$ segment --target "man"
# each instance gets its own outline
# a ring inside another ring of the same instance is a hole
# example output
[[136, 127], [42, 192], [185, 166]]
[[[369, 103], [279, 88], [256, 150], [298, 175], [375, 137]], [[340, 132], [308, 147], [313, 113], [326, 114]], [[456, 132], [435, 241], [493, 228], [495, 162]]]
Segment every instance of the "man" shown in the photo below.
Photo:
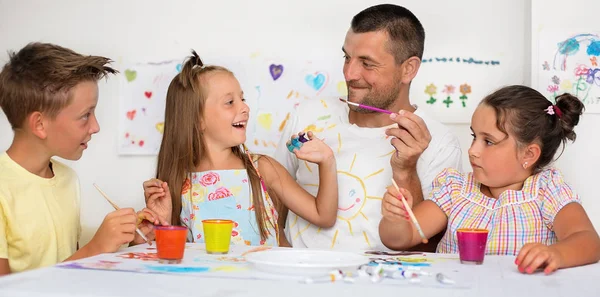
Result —
[[[286, 143], [291, 135], [300, 131], [311, 130], [332, 147], [337, 159], [339, 199], [337, 223], [331, 228], [325, 229], [318, 228], [292, 213], [287, 216], [286, 236], [293, 247], [345, 249], [385, 249], [378, 234], [378, 226], [381, 219], [381, 199], [393, 177], [399, 186], [410, 190], [418, 204], [429, 193], [434, 177], [446, 167], [461, 168], [461, 150], [458, 140], [446, 127], [429, 117], [409, 101], [409, 88], [420, 67], [424, 45], [425, 31], [418, 19], [404, 7], [388, 4], [382, 4], [365, 9], [353, 18], [342, 48], [345, 60], [343, 71], [348, 89], [348, 101], [393, 111], [391, 115], [345, 104], [337, 100], [314, 100], [299, 106], [294, 116], [290, 118], [274, 156], [297, 180], [300, 185], [313, 194], [318, 191], [318, 172], [313, 164], [297, 160], [288, 150]], [[432, 246], [416, 248], [433, 252], [436, 242], [432, 239]]]

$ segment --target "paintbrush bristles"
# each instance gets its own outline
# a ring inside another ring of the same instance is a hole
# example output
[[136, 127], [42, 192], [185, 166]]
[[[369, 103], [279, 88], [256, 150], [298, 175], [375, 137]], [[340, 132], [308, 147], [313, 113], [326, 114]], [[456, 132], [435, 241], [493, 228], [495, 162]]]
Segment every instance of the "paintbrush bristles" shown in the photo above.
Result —
[[351, 102], [345, 99], [339, 98], [339, 100], [345, 103], [359, 107], [361, 106], [357, 103]]

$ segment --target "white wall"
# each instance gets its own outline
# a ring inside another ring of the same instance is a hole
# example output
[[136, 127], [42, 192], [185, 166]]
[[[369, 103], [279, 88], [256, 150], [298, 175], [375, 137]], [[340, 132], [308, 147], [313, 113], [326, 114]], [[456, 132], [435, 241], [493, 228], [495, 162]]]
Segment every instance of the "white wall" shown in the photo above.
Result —
[[[120, 0], [88, 1], [64, 0], [57, 1], [11, 0], [0, 0], [0, 63], [4, 63], [7, 57], [4, 53], [10, 49], [19, 49], [31, 40], [57, 43], [83, 53], [109, 56], [117, 61], [117, 66], [125, 60], [136, 62], [158, 61], [188, 55], [190, 47], [209, 55], [236, 55], [241, 47], [246, 52], [266, 47], [274, 53], [308, 55], [341, 56], [340, 49], [351, 18], [356, 12], [381, 1], [270, 1], [266, 0], [248, 1], [165, 1], [124, 1]], [[96, 181], [120, 206], [143, 207], [142, 182], [152, 176], [155, 168], [155, 157], [117, 156], [117, 122], [115, 114], [118, 107], [119, 85], [115, 79], [100, 83], [100, 102], [96, 112], [102, 129], [93, 139], [81, 160], [69, 163], [78, 173], [81, 178], [83, 243], [88, 241], [111, 208], [93, 188], [92, 183]], [[426, 49], [433, 46], [436, 40], [463, 42], [460, 30], [445, 30], [454, 23], [464, 32], [482, 21], [482, 14], [493, 14], [510, 2], [466, 0], [460, 1], [430, 1], [408, 0], [398, 2], [412, 10], [423, 22], [428, 34]], [[592, 128], [600, 121], [595, 115], [587, 115], [577, 130], [580, 137], [576, 144], [567, 150], [560, 164], [570, 180], [582, 194], [596, 225], [600, 227], [600, 203], [594, 201], [592, 168], [599, 163], [593, 159], [595, 141]], [[526, 62], [521, 73], [515, 73], [525, 83], [529, 83], [530, 29], [531, 22], [529, 0], [520, 5], [513, 5], [515, 13], [499, 17], [523, 23], [524, 32], [514, 32], [514, 38], [527, 44], [522, 52]], [[464, 168], [469, 169], [466, 153], [471, 140], [468, 125], [453, 123], [452, 128], [459, 137], [464, 151]], [[4, 116], [0, 111], [0, 150], [5, 150], [10, 144], [12, 133]], [[542, 1], [534, 1], [534, 8], [541, 6]], [[454, 40], [447, 34], [455, 34]], [[531, 18], [540, 18], [534, 13]]]

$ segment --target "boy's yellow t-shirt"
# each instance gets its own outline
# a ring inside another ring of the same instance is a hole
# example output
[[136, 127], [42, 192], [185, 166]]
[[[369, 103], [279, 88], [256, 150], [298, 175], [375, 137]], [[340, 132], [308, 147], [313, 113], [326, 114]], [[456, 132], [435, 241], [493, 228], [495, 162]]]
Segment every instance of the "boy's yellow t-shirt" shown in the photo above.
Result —
[[31, 173], [12, 160], [7, 154], [0, 154], [0, 258], [7, 258], [12, 273], [56, 264], [71, 256], [76, 250], [81, 231], [80, 224], [80, 193], [78, 177], [71, 168], [55, 160], [51, 160], [54, 177], [50, 178], [43, 178]]

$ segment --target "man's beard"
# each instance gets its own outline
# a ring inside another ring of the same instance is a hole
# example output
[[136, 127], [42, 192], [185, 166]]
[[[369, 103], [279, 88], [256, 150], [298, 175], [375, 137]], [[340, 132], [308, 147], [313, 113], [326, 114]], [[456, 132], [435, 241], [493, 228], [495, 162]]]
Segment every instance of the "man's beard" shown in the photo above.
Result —
[[[360, 102], [355, 102], [361, 104], [370, 106], [382, 109], [388, 110], [390, 106], [394, 104], [397, 99], [400, 92], [400, 85], [394, 85], [396, 86], [386, 89], [382, 90], [378, 92], [373, 92], [372, 89], [366, 94]], [[371, 110], [348, 104], [351, 111], [365, 114], [370, 113], [375, 113], [376, 111]], [[352, 96], [352, 92], [349, 86], [348, 89], [349, 98]]]

